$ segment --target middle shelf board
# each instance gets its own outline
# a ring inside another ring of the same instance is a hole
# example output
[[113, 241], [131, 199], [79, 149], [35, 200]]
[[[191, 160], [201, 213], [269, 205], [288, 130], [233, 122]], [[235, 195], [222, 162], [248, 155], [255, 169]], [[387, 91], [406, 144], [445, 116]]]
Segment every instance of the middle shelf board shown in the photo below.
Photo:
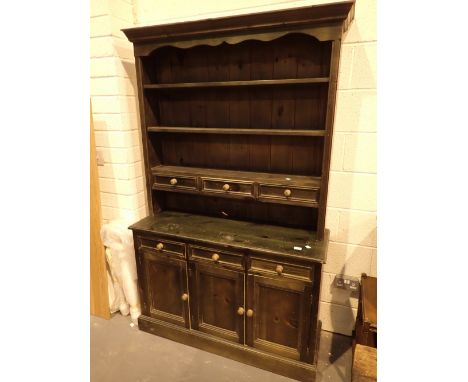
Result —
[[321, 177], [297, 175], [270, 173], [243, 171], [238, 171], [221, 169], [217, 169], [190, 167], [163, 165], [153, 166], [151, 170], [153, 175], [172, 176], [180, 175], [208, 177], [223, 179], [236, 179], [248, 181], [255, 181], [261, 183], [269, 183], [287, 186], [291, 185], [315, 188], [320, 188], [321, 182]]
[[250, 200], [256, 200], [260, 202], [309, 207], [318, 207], [321, 178], [308, 176], [253, 172], [200, 168], [161, 165], [152, 168], [153, 180], [152, 188], [156, 190], [209, 196], [210, 195], [224, 198]]
[[195, 127], [182, 127], [160, 126], [151, 126], [146, 129], [150, 132], [169, 133], [178, 133], [201, 134], [215, 134], [260, 135], [296, 136], [326, 136], [326, 130], [315, 130], [293, 129], [261, 129], [239, 128], [217, 128]]
[[307, 85], [325, 83], [329, 83], [329, 77], [314, 77], [310, 78], [277, 79], [257, 80], [229, 81], [221, 81], [199, 82], [172, 83], [150, 84], [145, 84], [143, 89], [176, 89], [199, 88], [208, 88], [231, 87], [261, 86], [296, 85]]

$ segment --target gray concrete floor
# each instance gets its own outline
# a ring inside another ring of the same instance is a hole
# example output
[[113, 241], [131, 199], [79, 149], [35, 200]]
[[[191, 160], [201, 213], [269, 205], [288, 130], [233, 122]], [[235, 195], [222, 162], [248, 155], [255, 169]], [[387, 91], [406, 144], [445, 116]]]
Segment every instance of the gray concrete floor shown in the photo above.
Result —
[[[115, 314], [109, 321], [91, 316], [91, 382], [224, 382], [292, 382], [292, 379], [281, 376], [188, 346], [146, 333], [138, 330], [136, 326], [132, 328], [130, 318]], [[351, 381], [351, 338], [322, 330], [321, 335], [318, 368], [317, 382], [346, 382]]]

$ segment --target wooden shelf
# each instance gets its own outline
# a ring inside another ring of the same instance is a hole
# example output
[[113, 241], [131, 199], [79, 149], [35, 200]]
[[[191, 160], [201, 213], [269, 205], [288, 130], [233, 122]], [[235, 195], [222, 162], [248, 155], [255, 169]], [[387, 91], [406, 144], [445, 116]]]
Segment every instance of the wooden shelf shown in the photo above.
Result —
[[315, 130], [293, 129], [259, 129], [237, 128], [212, 128], [190, 127], [181, 127], [159, 126], [151, 126], [146, 129], [150, 132], [169, 133], [179, 133], [202, 134], [215, 134], [260, 135], [296, 136], [326, 136], [326, 130]]
[[150, 216], [142, 220], [130, 227], [132, 230], [171, 236], [175, 239], [200, 240], [210, 243], [229, 245], [235, 244], [236, 247], [276, 254], [281, 256], [294, 257], [321, 262], [325, 262], [326, 254], [326, 246], [323, 241], [316, 241], [316, 232], [304, 229], [292, 228], [214, 217], [169, 211], [162, 211], [156, 217]]
[[314, 77], [312, 78], [286, 79], [258, 80], [232, 81], [199, 82], [175, 83], [153, 84], [145, 84], [143, 89], [173, 89], [196, 88], [205, 88], [228, 87], [264, 86], [281, 85], [304, 85], [320, 83], [329, 83], [329, 77]]
[[190, 167], [178, 166], [158, 165], [151, 169], [153, 175], [168, 176], [195, 176], [225, 179], [235, 179], [249, 181], [254, 181], [260, 183], [271, 184], [275, 184], [287, 186], [294, 186], [294, 185], [313, 188], [320, 188], [322, 178], [310, 176], [270, 173], [243, 171], [239, 171], [220, 169]]

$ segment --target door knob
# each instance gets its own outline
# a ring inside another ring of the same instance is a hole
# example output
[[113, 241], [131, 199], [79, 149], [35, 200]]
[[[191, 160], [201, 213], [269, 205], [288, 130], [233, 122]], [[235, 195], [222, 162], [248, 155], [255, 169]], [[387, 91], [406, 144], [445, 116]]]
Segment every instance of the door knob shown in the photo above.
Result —
[[237, 311], [237, 314], [242, 316], [244, 313], [244, 309], [243, 307], [239, 307]]
[[212, 260], [214, 261], [218, 261], [220, 257], [217, 253], [214, 253], [212, 256]]
[[288, 197], [291, 196], [291, 191], [290, 189], [286, 189], [285, 191], [284, 189], [284, 196]]
[[254, 313], [252, 309], [248, 309], [246, 315], [247, 313], [247, 317], [252, 317]]
[[176, 185], [177, 183], [177, 179], [176, 178], [172, 178], [170, 181], [171, 186], [172, 185]]
[[156, 249], [160, 251], [164, 248], [164, 247], [163, 243], [159, 243], [156, 245]]
[[281, 265], [277, 265], [276, 268], [276, 272], [279, 274], [277, 275], [281, 275], [283, 271], [283, 266]]
[[222, 188], [223, 188], [224, 191], [228, 191], [230, 189], [230, 185], [228, 184], [224, 184]]
[[182, 301], [187, 301], [188, 299], [188, 294], [184, 293], [181, 297]]

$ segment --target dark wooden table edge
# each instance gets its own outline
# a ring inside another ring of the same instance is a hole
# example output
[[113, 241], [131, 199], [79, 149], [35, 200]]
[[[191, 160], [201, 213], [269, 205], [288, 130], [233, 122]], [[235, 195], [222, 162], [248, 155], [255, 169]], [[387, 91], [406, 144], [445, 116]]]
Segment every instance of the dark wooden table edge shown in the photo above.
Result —
[[[225, 243], [196, 238], [179, 234], [170, 235], [166, 232], [162, 232], [137, 228], [131, 226], [127, 228], [130, 229], [135, 233], [148, 237], [152, 235], [156, 235], [162, 238], [170, 239], [179, 241], [181, 240], [200, 243], [213, 246], [224, 247], [229, 249], [260, 253], [267, 255], [280, 257], [286, 259], [290, 259], [304, 261], [308, 263], [321, 264], [325, 264], [326, 262], [327, 249], [324, 249], [325, 253], [324, 258], [320, 259], [304, 256], [288, 254], [281, 252], [270, 251], [263, 248], [250, 246], [250, 247], [239, 245], [230, 245]], [[328, 247], [328, 234], [326, 234], [326, 240], [321, 241]]]

